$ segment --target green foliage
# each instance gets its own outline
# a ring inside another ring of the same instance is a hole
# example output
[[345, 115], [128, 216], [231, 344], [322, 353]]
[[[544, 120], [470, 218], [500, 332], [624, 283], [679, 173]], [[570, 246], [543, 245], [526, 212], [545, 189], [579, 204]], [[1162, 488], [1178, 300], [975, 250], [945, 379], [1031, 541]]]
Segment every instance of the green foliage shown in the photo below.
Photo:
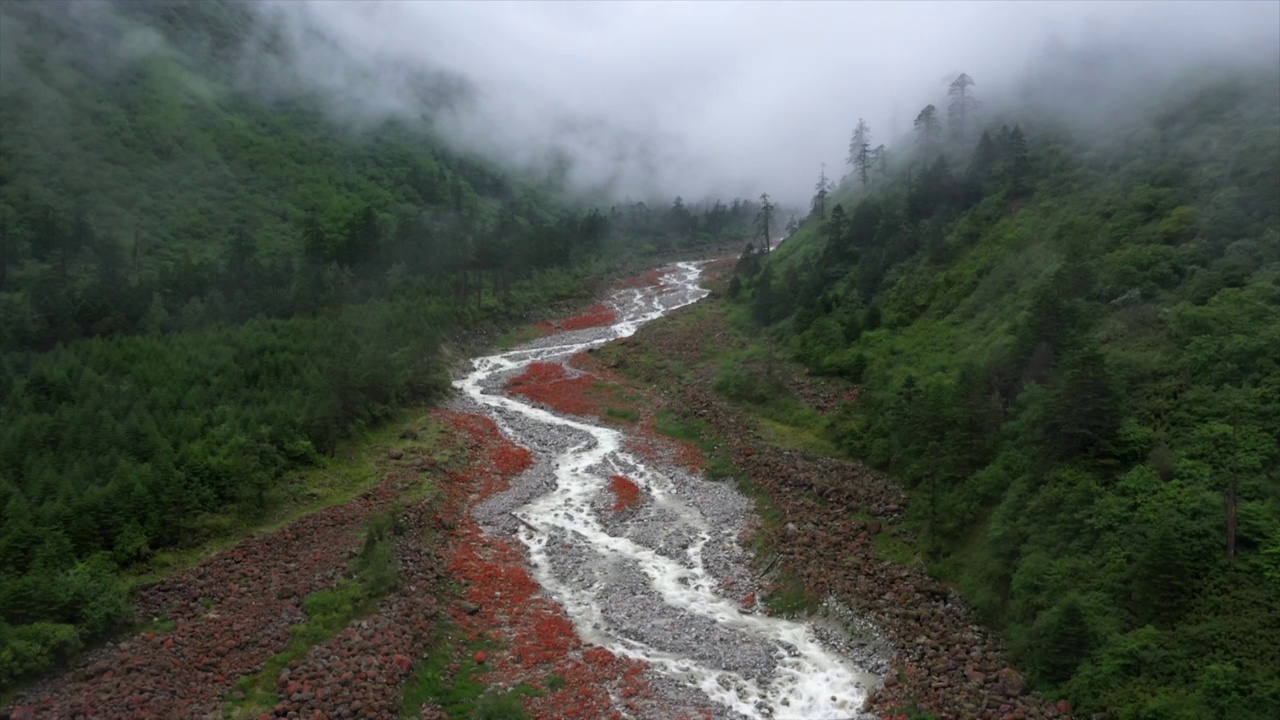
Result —
[[[758, 211], [752, 200], [650, 209], [640, 202], [603, 210], [576, 206], [475, 157], [452, 152], [424, 124], [392, 119], [348, 125], [334, 119], [324, 98], [306, 92], [257, 86], [241, 72], [241, 50], [288, 63], [288, 41], [256, 47], [270, 19], [239, 3], [148, 2], [77, 10], [62, 2], [0, 4], [0, 417], [0, 617], [9, 625], [0, 641], [6, 659], [3, 682], [38, 671], [128, 623], [120, 570], [205, 543], [278, 508], [293, 472], [328, 463], [340, 441], [448, 388], [439, 341], [462, 331], [510, 324], [553, 301], [584, 295], [583, 278], [618, 260], [745, 234]], [[362, 556], [372, 593], [385, 593], [396, 582], [385, 546], [374, 544]], [[428, 120], [455, 91], [441, 87], [416, 100]], [[74, 626], [75, 643], [48, 628]]]
[[45, 672], [70, 660], [82, 647], [81, 634], [74, 625], [43, 622], [39, 622], [12, 628], [6, 623], [0, 622], [0, 685], [9, 685], [19, 679]]
[[378, 515], [371, 519], [366, 530], [365, 539], [360, 552], [353, 562], [354, 573], [368, 596], [376, 598], [383, 597], [398, 588], [400, 581], [400, 568], [394, 554], [394, 536], [400, 533], [394, 513], [386, 512]]
[[[922, 157], [912, 172], [860, 193], [850, 183], [831, 199], [841, 201], [825, 222], [809, 221], [751, 277], [743, 272], [736, 304], [814, 373], [861, 381], [860, 402], [840, 409], [825, 426], [829, 441], [896, 476], [912, 497], [907, 522], [932, 570], [958, 585], [981, 615], [1005, 630], [1020, 661], [1039, 688], [1065, 695], [1082, 714], [1105, 712], [1116, 718], [1271, 718], [1280, 698], [1280, 449], [1280, 136], [1280, 78], [1272, 68], [1191, 90], [1180, 84], [1170, 101], [1127, 140], [1050, 141], [1035, 123], [987, 129], [974, 146], [964, 174], [952, 170], [955, 155]], [[776, 403], [776, 391], [741, 362], [723, 369], [716, 388], [753, 408]], [[1227, 558], [1228, 487], [1237, 492], [1236, 557]], [[885, 540], [885, 551], [910, 561], [912, 553]]]
[[[418, 717], [426, 703], [432, 702], [450, 717], [478, 720], [523, 720], [528, 717], [524, 710], [522, 697], [539, 696], [541, 692], [525, 684], [506, 691], [488, 689], [482, 679], [487, 669], [473, 660], [477, 651], [491, 649], [488, 641], [458, 641], [455, 635], [457, 629], [442, 623], [430, 652], [415, 665], [414, 672], [406, 684], [401, 706], [401, 717]], [[547, 690], [556, 691], [565, 687], [565, 678], [552, 674], [546, 681]]]
[[482, 696], [476, 704], [476, 709], [473, 717], [477, 720], [525, 720], [529, 717], [524, 711], [522, 698], [520, 694], [513, 692], [501, 693], [491, 692]]

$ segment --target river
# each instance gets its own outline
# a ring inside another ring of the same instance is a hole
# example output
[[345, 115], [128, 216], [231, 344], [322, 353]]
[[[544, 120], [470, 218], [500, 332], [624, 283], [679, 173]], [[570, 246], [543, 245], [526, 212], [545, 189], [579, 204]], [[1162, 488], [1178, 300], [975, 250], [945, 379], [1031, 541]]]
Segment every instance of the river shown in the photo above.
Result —
[[[517, 536], [526, 547], [533, 574], [546, 593], [565, 609], [582, 638], [618, 655], [645, 661], [667, 695], [716, 706], [715, 717], [784, 720], [830, 720], [854, 718], [877, 677], [840, 650], [840, 631], [830, 622], [771, 617], [726, 592], [726, 587], [747, 588], [758, 582], [749, 567], [750, 555], [737, 541], [753, 522], [751, 504], [727, 482], [713, 482], [672, 465], [653, 463], [628, 448], [628, 430], [583, 417], [557, 414], [504, 391], [507, 382], [533, 362], [564, 363], [575, 354], [633, 334], [641, 325], [703, 298], [708, 292], [699, 285], [704, 263], [683, 262], [666, 267], [658, 287], [621, 289], [606, 300], [617, 320], [607, 327], [556, 333], [502, 353], [473, 359], [472, 372], [456, 382], [468, 408], [491, 417], [510, 439], [534, 452], [535, 465], [514, 481], [511, 489], [477, 507], [476, 514], [486, 531]], [[644, 498], [639, 508], [626, 514], [611, 511], [607, 486], [619, 474], [637, 483]]]

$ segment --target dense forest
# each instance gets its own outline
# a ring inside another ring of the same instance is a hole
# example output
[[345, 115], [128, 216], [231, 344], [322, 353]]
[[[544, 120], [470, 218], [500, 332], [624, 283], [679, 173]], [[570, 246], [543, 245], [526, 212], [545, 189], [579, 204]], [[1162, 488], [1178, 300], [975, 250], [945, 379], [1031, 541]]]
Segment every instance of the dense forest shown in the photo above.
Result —
[[1070, 700], [1081, 714], [1129, 720], [1268, 720], [1280, 705], [1280, 207], [1280, 75], [1272, 68], [1187, 76], [1146, 102], [1113, 111], [1111, 123], [1067, 132], [1043, 112], [979, 114], [971, 77], [958, 77], [944, 106], [921, 110], [911, 142], [886, 153], [860, 121], [849, 148], [850, 175], [829, 194], [820, 181], [813, 212], [790, 240], [769, 256], [748, 249], [729, 288], [734, 303], [812, 372], [858, 383], [859, 395], [828, 421], [825, 431], [844, 451], [888, 472], [910, 491], [909, 521], [930, 571], [955, 584], [986, 619], [1006, 631], [1018, 659], [1037, 687]]
[[[119, 571], [164, 548], [191, 546], [223, 531], [229, 518], [254, 519], [278, 501], [278, 484], [288, 471], [324, 460], [337, 441], [408, 403], [431, 399], [448, 385], [437, 343], [453, 332], [515, 320], [554, 299], [582, 296], [581, 279], [620, 259], [749, 233], [758, 211], [754, 202], [584, 207], [547, 182], [450, 149], [422, 123], [386, 118], [354, 127], [329, 119], [323, 97], [302, 90], [268, 93], [242, 78], [246, 39], [271, 35], [248, 5], [214, 1], [195, 3], [0, 3], [0, 417], [0, 685], [46, 670], [132, 621]], [[256, 60], [259, 80], [292, 50], [278, 36]], [[428, 116], [447, 94], [425, 77], [422, 110]]]

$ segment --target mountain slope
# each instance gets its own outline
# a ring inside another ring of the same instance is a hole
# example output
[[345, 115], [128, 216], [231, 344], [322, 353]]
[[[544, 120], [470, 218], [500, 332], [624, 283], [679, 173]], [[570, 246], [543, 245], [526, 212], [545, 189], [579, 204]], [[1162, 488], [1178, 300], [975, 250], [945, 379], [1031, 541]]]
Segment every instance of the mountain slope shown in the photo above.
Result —
[[465, 85], [423, 72], [412, 87], [423, 117], [336, 119], [333, 98], [293, 84], [287, 71], [295, 43], [250, 3], [0, 3], [0, 417], [0, 686], [47, 670], [132, 621], [118, 570], [145, 563], [161, 551], [193, 547], [259, 521], [306, 490], [285, 481], [297, 469], [325, 464], [340, 440], [448, 387], [438, 341], [460, 332], [512, 322], [557, 299], [584, 297], [583, 278], [642, 253], [740, 235], [755, 216], [751, 203], [648, 209], [642, 202], [604, 213], [473, 156], [453, 151], [430, 131], [430, 114], [465, 95]]
[[1272, 68], [1180, 83], [1129, 127], [1074, 137], [1042, 121], [993, 126], [937, 151], [911, 154], [891, 176], [868, 187], [838, 189], [826, 219], [812, 217], [757, 274], [742, 264], [739, 302], [814, 371], [861, 383], [860, 399], [827, 423], [825, 433], [845, 450], [889, 471], [910, 491], [912, 527], [932, 570], [959, 585], [979, 612], [1004, 629], [1038, 687], [1066, 696], [1081, 710], [1118, 718], [1267, 718], [1280, 706], [1280, 604], [1280, 396], [1280, 77]]

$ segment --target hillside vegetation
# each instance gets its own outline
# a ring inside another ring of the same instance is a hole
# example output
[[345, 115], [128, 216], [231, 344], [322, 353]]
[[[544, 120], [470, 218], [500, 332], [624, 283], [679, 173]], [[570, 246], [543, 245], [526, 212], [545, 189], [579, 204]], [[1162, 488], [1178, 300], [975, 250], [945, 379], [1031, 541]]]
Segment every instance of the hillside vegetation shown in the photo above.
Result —
[[[1130, 122], [1122, 119], [1104, 132], [1069, 133], [1040, 118], [1015, 115], [943, 138], [925, 111], [917, 122], [919, 147], [861, 177], [855, 172], [775, 254], [746, 253], [729, 290], [743, 311], [813, 372], [859, 383], [858, 399], [827, 419], [822, 431], [844, 451], [889, 472], [910, 492], [909, 519], [930, 570], [958, 586], [980, 613], [1003, 629], [1035, 685], [1070, 700], [1081, 715], [1137, 720], [1274, 718], [1280, 705], [1280, 179], [1280, 76], [1273, 69], [1182, 81]], [[768, 400], [759, 382], [750, 401]]]
[[744, 233], [757, 211], [750, 202], [648, 209], [642, 202], [605, 211], [579, 206], [548, 185], [507, 173], [482, 159], [454, 152], [430, 132], [429, 116], [463, 89], [444, 78], [422, 77], [420, 98], [426, 121], [387, 119], [344, 125], [330, 119], [325, 98], [269, 79], [293, 50], [249, 4], [212, 1], [195, 3], [0, 3], [0, 417], [0, 687], [52, 667], [132, 621], [118, 572], [165, 549], [191, 547], [255, 520], [283, 500], [289, 471], [326, 462], [339, 440], [413, 402], [431, 399], [448, 386], [437, 343], [452, 333], [516, 320], [556, 299], [583, 296], [583, 279], [631, 256]]

